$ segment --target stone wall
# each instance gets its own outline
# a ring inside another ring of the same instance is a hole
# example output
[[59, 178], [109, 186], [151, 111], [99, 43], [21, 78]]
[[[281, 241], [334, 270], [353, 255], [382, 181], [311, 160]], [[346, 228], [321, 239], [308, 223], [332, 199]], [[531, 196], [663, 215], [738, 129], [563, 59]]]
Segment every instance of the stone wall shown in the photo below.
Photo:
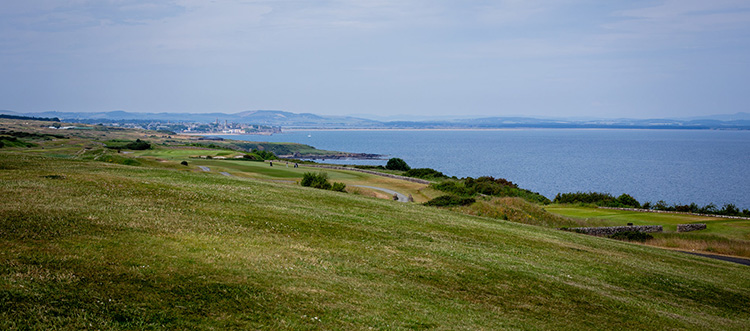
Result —
[[662, 232], [664, 228], [660, 225], [653, 225], [649, 226], [625, 226], [603, 227], [587, 227], [569, 228], [568, 230], [591, 235], [600, 236], [608, 236], [616, 233], [623, 232], [640, 232], [647, 233]]
[[707, 228], [707, 224], [678, 224], [677, 227], [677, 232], [688, 232], [692, 231], [703, 230]]
[[299, 166], [321, 168], [327, 169], [340, 170], [354, 171], [376, 175], [386, 177], [418, 183], [420, 184], [429, 185], [430, 183], [429, 181], [421, 179], [409, 177], [390, 174], [373, 171], [362, 169], [347, 167], [336, 166], [322, 165], [315, 165], [308, 164], [304, 165]]

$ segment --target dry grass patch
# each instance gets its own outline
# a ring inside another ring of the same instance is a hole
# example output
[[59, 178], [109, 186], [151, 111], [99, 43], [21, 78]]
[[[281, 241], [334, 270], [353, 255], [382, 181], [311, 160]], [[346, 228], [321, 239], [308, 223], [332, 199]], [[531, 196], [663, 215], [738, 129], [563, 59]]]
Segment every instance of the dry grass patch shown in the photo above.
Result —
[[652, 239], [645, 242], [646, 245], [689, 251], [701, 252], [711, 254], [716, 254], [745, 257], [750, 259], [750, 241], [723, 238], [714, 236], [703, 236], [700, 238], [693, 238], [682, 236], [675, 234], [661, 234]]

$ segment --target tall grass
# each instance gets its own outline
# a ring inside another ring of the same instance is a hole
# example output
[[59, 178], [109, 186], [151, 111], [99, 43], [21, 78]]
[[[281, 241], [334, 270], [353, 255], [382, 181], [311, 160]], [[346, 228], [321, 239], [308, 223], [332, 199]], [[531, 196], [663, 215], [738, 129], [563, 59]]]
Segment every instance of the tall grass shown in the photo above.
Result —
[[679, 249], [689, 251], [694, 251], [744, 257], [750, 258], [750, 241], [726, 238], [715, 235], [702, 235], [698, 236], [694, 234], [667, 233], [656, 235], [654, 239], [647, 241], [646, 244], [653, 246]]

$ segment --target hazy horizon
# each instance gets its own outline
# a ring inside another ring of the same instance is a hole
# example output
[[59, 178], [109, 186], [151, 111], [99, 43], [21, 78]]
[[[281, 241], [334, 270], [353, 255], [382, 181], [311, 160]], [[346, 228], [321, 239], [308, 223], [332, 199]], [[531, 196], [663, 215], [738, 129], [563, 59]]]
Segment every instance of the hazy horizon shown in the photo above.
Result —
[[284, 1], [205, 1], [189, 0], [157, 1], [141, 0], [60, 2], [48, 0], [0, 3], [0, 93], [0, 108], [21, 113], [53, 111], [70, 112], [102, 112], [120, 110], [138, 112], [232, 113], [264, 109], [335, 116], [398, 118], [480, 117], [593, 118], [684, 118], [750, 111], [750, 61], [750, 2], [737, 0], [685, 0], [592, 2], [576, 0], [550, 1], [406, 1], [378, 0], [310, 2]]

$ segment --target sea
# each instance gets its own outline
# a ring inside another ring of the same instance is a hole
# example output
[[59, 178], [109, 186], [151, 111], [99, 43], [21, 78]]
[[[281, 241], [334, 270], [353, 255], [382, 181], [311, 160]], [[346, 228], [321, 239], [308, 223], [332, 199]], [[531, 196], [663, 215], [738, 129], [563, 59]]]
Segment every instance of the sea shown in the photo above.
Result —
[[701, 206], [712, 203], [720, 207], [729, 202], [742, 209], [750, 209], [750, 131], [706, 130], [639, 130], [617, 129], [510, 129], [506, 130], [295, 130], [269, 136], [247, 135], [219, 136], [224, 138], [251, 141], [292, 142], [306, 144], [325, 150], [380, 154], [386, 156], [380, 160], [325, 160], [326, 163], [372, 165], [384, 165], [391, 156], [405, 160], [412, 168], [433, 168], [449, 176], [464, 177], [490, 176], [507, 179], [526, 189], [540, 193], [551, 199], [558, 193], [573, 192], [603, 192], [618, 196], [624, 193], [630, 194], [642, 203], [662, 200], [670, 204], [683, 204], [696, 203]]

